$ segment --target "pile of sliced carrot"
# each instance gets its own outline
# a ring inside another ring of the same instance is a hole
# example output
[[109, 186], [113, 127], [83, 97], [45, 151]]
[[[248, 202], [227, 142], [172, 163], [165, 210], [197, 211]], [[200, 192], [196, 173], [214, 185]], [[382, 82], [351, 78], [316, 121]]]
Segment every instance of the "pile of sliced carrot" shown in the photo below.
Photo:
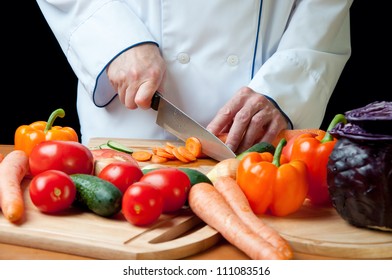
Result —
[[199, 158], [203, 157], [201, 141], [195, 137], [190, 137], [186, 140], [184, 145], [176, 145], [172, 143], [168, 142], [163, 146], [158, 146], [153, 148], [152, 151], [141, 150], [132, 152], [132, 156], [138, 161], [150, 161], [153, 163], [162, 163], [166, 162], [170, 160], [179, 160], [184, 163], [194, 162]]

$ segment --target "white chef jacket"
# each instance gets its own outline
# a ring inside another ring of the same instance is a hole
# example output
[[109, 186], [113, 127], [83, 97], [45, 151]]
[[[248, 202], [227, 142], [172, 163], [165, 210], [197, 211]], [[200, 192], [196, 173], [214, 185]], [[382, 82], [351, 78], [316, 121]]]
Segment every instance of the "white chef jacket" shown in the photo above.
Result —
[[156, 111], [139, 109], [133, 110], [126, 109], [120, 102], [106, 75], [105, 69], [111, 61], [124, 51], [139, 44], [150, 42], [157, 44], [167, 65], [163, 94], [180, 108], [205, 127], [210, 122], [217, 112], [241, 86], [247, 86], [273, 100], [292, 122], [294, 128], [320, 127], [327, 104], [342, 71], [351, 54], [349, 16], [349, 10], [353, 0], [193, 0], [37, 0], [41, 10], [58, 41], [79, 81], [78, 88], [77, 106], [83, 143], [87, 143], [91, 137], [115, 137], [153, 139], [174, 139], [155, 124]]

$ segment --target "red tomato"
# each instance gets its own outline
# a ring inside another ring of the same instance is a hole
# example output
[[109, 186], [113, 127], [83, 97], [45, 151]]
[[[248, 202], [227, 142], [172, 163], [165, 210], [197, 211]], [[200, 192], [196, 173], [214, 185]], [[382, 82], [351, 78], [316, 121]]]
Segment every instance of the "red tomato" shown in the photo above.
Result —
[[59, 170], [69, 174], [83, 173], [84, 174], [92, 174], [94, 165], [93, 155], [89, 149], [81, 143], [73, 141], [49, 140], [50, 141], [45, 141], [38, 144], [32, 149], [29, 159], [30, 171], [33, 176], [47, 170]]
[[141, 226], [145, 226], [150, 224], [154, 222], [159, 218], [162, 213], [163, 209], [163, 197], [161, 191], [150, 184], [145, 182], [136, 182], [127, 188], [123, 196], [122, 203], [122, 212], [127, 221], [134, 225]]
[[176, 211], [183, 207], [187, 199], [188, 193], [190, 189], [191, 185], [190, 180], [186, 173], [176, 168], [162, 168], [160, 169], [155, 169], [147, 173], [140, 178], [139, 182], [146, 182], [151, 184], [160, 189], [163, 195], [164, 204], [163, 211], [165, 213]]
[[76, 187], [70, 176], [64, 172], [57, 170], [47, 170], [33, 177], [29, 186], [29, 191], [30, 197], [33, 203], [40, 211], [48, 213], [52, 213], [61, 211], [66, 209], [70, 207], [74, 200], [76, 196]]
[[130, 162], [112, 162], [103, 168], [100, 172], [98, 176], [99, 177], [110, 182], [116, 186], [123, 194], [129, 186], [140, 179], [143, 175], [142, 170], [137, 166]]

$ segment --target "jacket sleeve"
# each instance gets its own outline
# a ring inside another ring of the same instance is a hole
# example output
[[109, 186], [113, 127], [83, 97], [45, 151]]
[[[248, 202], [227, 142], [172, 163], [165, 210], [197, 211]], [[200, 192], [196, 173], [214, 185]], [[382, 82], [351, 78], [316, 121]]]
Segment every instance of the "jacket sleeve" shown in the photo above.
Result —
[[[105, 70], [106, 66], [119, 54], [128, 48], [144, 42], [156, 42], [140, 18], [137, 17], [133, 11], [132, 6], [123, 1], [105, 0], [36, 0], [44, 16], [60, 45], [69, 63], [79, 80], [93, 99], [96, 106], [105, 106], [116, 95], [107, 78]], [[99, 86], [99, 91], [95, 92]]]
[[[266, 59], [260, 58], [260, 66], [249, 85], [252, 89], [265, 95], [275, 101], [292, 122], [294, 128], [320, 127], [330, 97], [351, 54], [349, 11], [352, 1], [348, 0], [304, 0], [297, 1], [293, 7], [282, 37], [276, 40], [276, 46], [264, 49], [262, 55]], [[270, 36], [268, 27], [262, 26], [263, 22], [268, 25], [268, 5], [264, 5], [261, 17], [262, 21], [261, 28], [260, 41], [265, 36]]]

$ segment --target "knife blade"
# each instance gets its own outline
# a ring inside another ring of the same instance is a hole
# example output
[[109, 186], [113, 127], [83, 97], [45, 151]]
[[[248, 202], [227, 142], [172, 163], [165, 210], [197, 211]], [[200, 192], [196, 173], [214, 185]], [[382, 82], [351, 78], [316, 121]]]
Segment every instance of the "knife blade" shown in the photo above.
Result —
[[157, 111], [156, 123], [161, 127], [181, 140], [185, 142], [187, 138], [192, 136], [198, 138], [202, 145], [202, 152], [206, 155], [218, 161], [222, 161], [222, 160], [236, 157], [235, 153], [216, 136], [207, 130], [196, 121], [182, 111], [158, 92], [156, 92], [152, 99], [151, 108]]

